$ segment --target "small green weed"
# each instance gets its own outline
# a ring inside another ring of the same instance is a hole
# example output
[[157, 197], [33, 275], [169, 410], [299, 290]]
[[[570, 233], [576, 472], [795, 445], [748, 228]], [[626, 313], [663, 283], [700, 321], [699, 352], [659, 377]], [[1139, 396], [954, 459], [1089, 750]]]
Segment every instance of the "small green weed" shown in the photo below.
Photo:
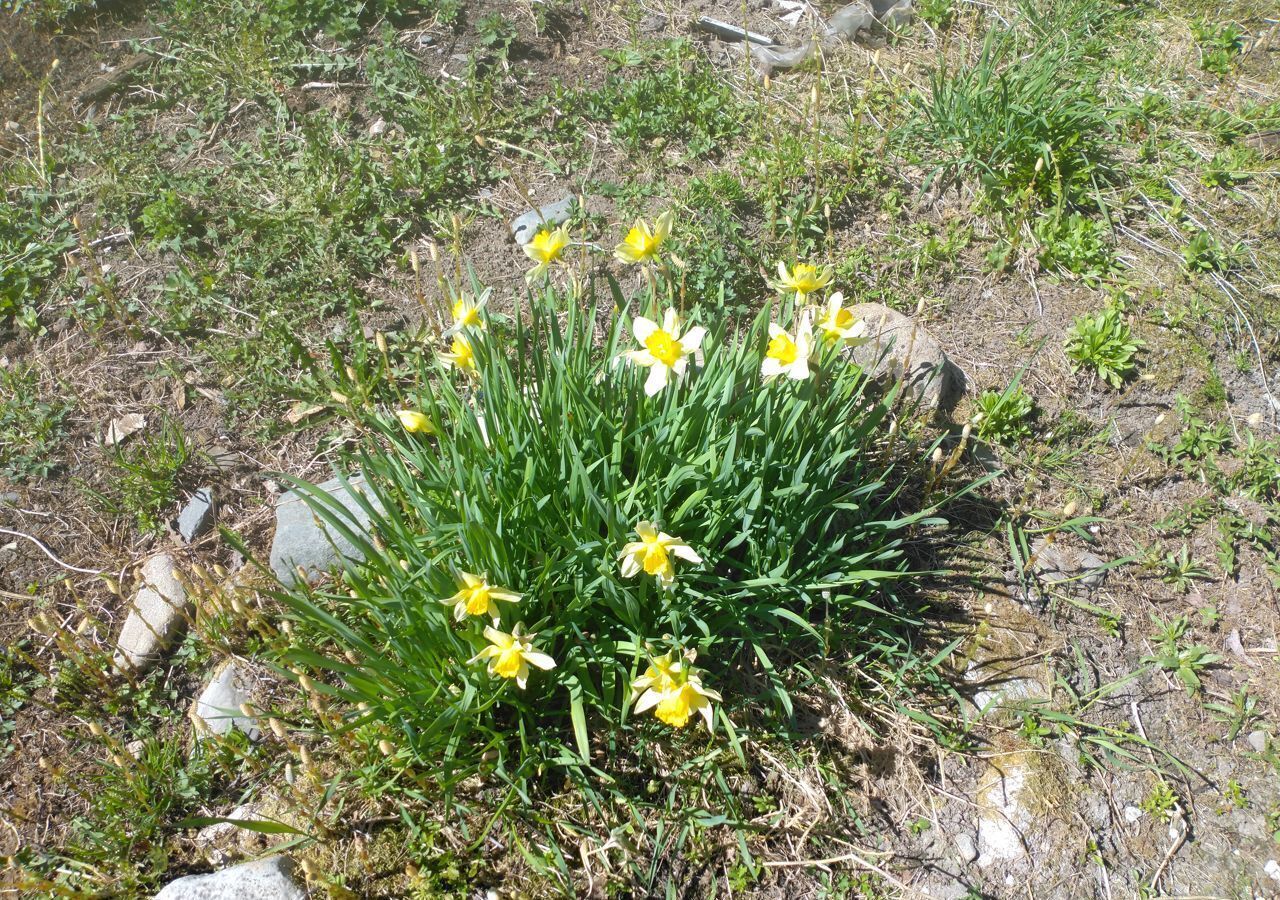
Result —
[[132, 518], [143, 533], [159, 533], [164, 531], [185, 486], [189, 486], [196, 457], [180, 424], [173, 419], [166, 419], [158, 430], [138, 436], [122, 447], [111, 452], [109, 483], [102, 492], [90, 490], [112, 513]]
[[1163, 822], [1171, 818], [1179, 803], [1179, 797], [1166, 780], [1160, 778], [1150, 792], [1140, 803], [1140, 809]]
[[1182, 256], [1187, 273], [1194, 275], [1198, 274], [1225, 273], [1234, 266], [1241, 249], [1239, 244], [1229, 248], [1223, 245], [1214, 235], [1207, 231], [1199, 231], [1182, 247]]
[[1098, 312], [1077, 317], [1068, 332], [1063, 351], [1074, 362], [1073, 371], [1086, 366], [1114, 388], [1119, 388], [1136, 370], [1135, 354], [1141, 349], [1142, 342], [1135, 338], [1121, 308], [1114, 304], [1109, 304]]
[[1032, 434], [1030, 421], [1035, 409], [1035, 403], [1016, 380], [1002, 392], [988, 390], [979, 395], [976, 401], [978, 412], [972, 417], [978, 433], [982, 439], [1005, 445], [1015, 445]]
[[1222, 657], [1202, 645], [1184, 646], [1181, 641], [1189, 627], [1187, 616], [1183, 615], [1168, 623], [1157, 623], [1161, 628], [1154, 638], [1158, 645], [1157, 652], [1144, 658], [1143, 663], [1152, 664], [1172, 673], [1182, 684], [1188, 695], [1194, 695], [1201, 690], [1201, 673], [1209, 667], [1221, 661]]
[[1040, 246], [1039, 261], [1046, 269], [1073, 274], [1088, 282], [1097, 283], [1114, 269], [1114, 260], [1106, 237], [1108, 233], [1107, 225], [1076, 212], [1066, 216], [1046, 215], [1036, 220], [1032, 230]]
[[1227, 726], [1227, 731], [1222, 739], [1227, 742], [1234, 741], [1241, 732], [1259, 717], [1257, 698], [1251, 695], [1246, 688], [1240, 687], [1232, 694], [1228, 703], [1206, 703], [1205, 708], [1219, 721]]
[[1201, 66], [1205, 71], [1222, 76], [1228, 75], [1233, 67], [1236, 59], [1243, 50], [1245, 33], [1236, 24], [1228, 22], [1218, 23], [1207, 18], [1203, 18], [1189, 23], [1192, 33], [1197, 42], [1201, 57]]
[[1176, 587], [1185, 593], [1193, 586], [1196, 580], [1209, 580], [1212, 576], [1208, 569], [1191, 558], [1188, 547], [1184, 544], [1178, 553], [1171, 552], [1165, 555], [1160, 565], [1163, 570], [1161, 580], [1165, 583]]
[[63, 398], [46, 398], [43, 394], [38, 373], [32, 366], [20, 364], [10, 368], [0, 368], [0, 475], [15, 481], [48, 476], [58, 466], [58, 449], [65, 435], [66, 421], [73, 406]]

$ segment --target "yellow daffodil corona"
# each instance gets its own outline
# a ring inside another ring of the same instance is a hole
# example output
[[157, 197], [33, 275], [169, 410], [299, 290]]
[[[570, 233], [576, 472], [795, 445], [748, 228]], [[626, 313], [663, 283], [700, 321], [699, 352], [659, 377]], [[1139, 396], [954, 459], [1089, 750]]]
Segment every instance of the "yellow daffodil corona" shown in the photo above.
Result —
[[473, 347], [467, 338], [461, 335], [455, 335], [452, 340], [450, 351], [441, 353], [441, 358], [448, 366], [453, 367], [466, 374], [476, 374], [478, 370]]
[[632, 682], [632, 692], [636, 699], [634, 709], [637, 714], [653, 709], [656, 717], [661, 721], [677, 729], [684, 727], [694, 713], [701, 714], [709, 731], [713, 726], [713, 714], [712, 701], [722, 701], [721, 695], [703, 686], [699, 674], [690, 664], [691, 660], [674, 659], [672, 652], [653, 659], [646, 673]]
[[702, 563], [701, 557], [685, 542], [664, 532], [660, 532], [650, 521], [639, 521], [635, 528], [639, 541], [627, 543], [619, 555], [621, 576], [625, 578], [633, 577], [642, 571], [655, 577], [663, 588], [671, 588], [674, 584], [675, 576], [673, 556], [695, 564]]
[[469, 616], [487, 616], [496, 624], [500, 617], [496, 601], [516, 603], [522, 598], [521, 594], [489, 584], [486, 575], [479, 576], [466, 572], [459, 572], [459, 590], [453, 596], [439, 600], [442, 604], [453, 606], [455, 619], [462, 622]]
[[511, 634], [487, 626], [484, 630], [484, 636], [491, 643], [470, 660], [469, 665], [481, 660], [488, 660], [488, 673], [507, 679], [514, 679], [520, 689], [525, 689], [530, 665], [546, 671], [555, 668], [557, 664], [551, 656], [534, 648], [532, 642], [533, 635], [521, 635], [522, 625], [518, 624]]
[[405, 430], [411, 433], [419, 433], [430, 434], [434, 432], [434, 428], [429, 418], [421, 412], [412, 410], [403, 409], [397, 411], [396, 415]]
[[803, 303], [807, 296], [826, 287], [834, 276], [829, 265], [821, 268], [807, 264], [797, 264], [789, 270], [783, 262], [779, 260], [778, 267], [779, 281], [777, 285], [780, 290], [796, 293], [797, 302]]
[[843, 293], [837, 292], [830, 295], [816, 324], [818, 329], [826, 340], [843, 342], [852, 347], [869, 342], [870, 338], [866, 336], [867, 325], [863, 319], [856, 318], [851, 310], [843, 306]]
[[570, 241], [567, 228], [562, 226], [553, 230], [544, 228], [538, 231], [530, 242], [522, 246], [526, 255], [535, 262], [535, 266], [529, 270], [526, 277], [531, 281], [547, 271], [551, 264], [559, 261]]
[[810, 376], [809, 360], [813, 347], [812, 326], [807, 312], [802, 315], [794, 338], [777, 324], [769, 324], [770, 340], [766, 349], [765, 358], [761, 366], [761, 374], [767, 381], [785, 373], [790, 379], [803, 380]]
[[661, 326], [646, 317], [636, 317], [632, 323], [633, 334], [643, 349], [629, 351], [624, 355], [635, 364], [650, 369], [644, 388], [647, 396], [654, 396], [668, 384], [672, 374], [678, 379], [683, 376], [687, 368], [690, 354], [700, 360], [702, 341], [706, 332], [704, 328], [696, 325], [681, 336], [679, 317], [674, 309], [666, 309]]
[[670, 232], [674, 213], [669, 211], [659, 216], [651, 230], [648, 224], [642, 220], [638, 220], [615, 250], [614, 257], [625, 264], [645, 263], [654, 259]]

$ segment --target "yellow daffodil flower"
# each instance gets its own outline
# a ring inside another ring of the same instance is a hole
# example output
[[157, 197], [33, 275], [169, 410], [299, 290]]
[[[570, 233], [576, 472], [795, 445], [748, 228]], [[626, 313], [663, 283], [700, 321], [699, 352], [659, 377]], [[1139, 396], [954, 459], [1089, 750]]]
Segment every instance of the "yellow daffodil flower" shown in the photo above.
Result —
[[405, 430], [411, 433], [419, 433], [430, 434], [434, 432], [434, 427], [428, 417], [421, 412], [407, 409], [397, 410], [396, 415]]
[[553, 230], [544, 228], [538, 231], [530, 242], [523, 245], [523, 250], [536, 264], [526, 275], [527, 280], [532, 280], [547, 271], [550, 265], [560, 260], [570, 240], [567, 228], [562, 226]]
[[761, 374], [768, 381], [782, 374], [796, 380], [804, 380], [810, 376], [809, 360], [813, 347], [812, 326], [807, 312], [802, 315], [794, 338], [782, 328], [774, 324], [769, 325], [770, 340], [766, 350], [766, 355], [761, 367]]
[[778, 266], [779, 281], [776, 286], [781, 290], [795, 293], [797, 301], [802, 304], [807, 296], [828, 286], [834, 276], [829, 265], [821, 268], [807, 264], [797, 264], [788, 270], [784, 262], [779, 261]]
[[632, 327], [635, 338], [643, 345], [644, 349], [628, 351], [625, 355], [634, 363], [650, 370], [644, 388], [647, 396], [654, 396], [666, 386], [672, 374], [679, 378], [683, 376], [688, 366], [688, 358], [691, 354], [700, 364], [701, 356], [701, 343], [707, 330], [699, 326], [692, 327], [683, 335], [679, 334], [680, 322], [675, 309], [667, 309], [661, 326], [645, 317], [635, 317]]
[[473, 375], [478, 373], [478, 369], [473, 348], [468, 339], [461, 335], [455, 335], [452, 340], [450, 351], [441, 353], [441, 357], [447, 366], [454, 367], [466, 374]]
[[535, 649], [532, 644], [533, 635], [522, 635], [523, 624], [518, 624], [510, 634], [486, 626], [484, 636], [491, 643], [468, 662], [472, 664], [483, 659], [488, 660], [488, 673], [507, 679], [514, 679], [520, 689], [525, 689], [530, 664], [545, 671], [555, 668], [557, 664], [551, 656]]
[[843, 306], [844, 298], [842, 292], [834, 292], [828, 299], [816, 324], [825, 339], [832, 341], [841, 341], [852, 346], [868, 343], [871, 339], [865, 335], [867, 328], [865, 320], [855, 318], [851, 310]]
[[621, 575], [625, 578], [635, 577], [642, 570], [647, 574], [655, 576], [663, 589], [674, 586], [675, 574], [672, 556], [697, 564], [702, 562], [701, 557], [685, 542], [664, 532], [660, 532], [650, 521], [639, 521], [634, 529], [641, 541], [627, 543], [619, 555]]
[[453, 606], [455, 619], [460, 622], [471, 616], [489, 616], [496, 625], [500, 617], [496, 601], [515, 603], [521, 599], [521, 594], [489, 584], [486, 575], [479, 576], [466, 572], [459, 572], [459, 590], [453, 596], [439, 600], [442, 604]]
[[638, 220], [628, 233], [623, 242], [616, 246], [614, 256], [620, 261], [627, 264], [647, 262], [655, 258], [663, 243], [669, 235], [674, 213], [668, 211], [659, 216], [652, 231], [644, 220]]
[[702, 684], [699, 673], [683, 660], [672, 662], [670, 653], [653, 660], [649, 670], [632, 683], [633, 694], [636, 698], [634, 711], [639, 714], [651, 709], [659, 720], [677, 729], [684, 727], [694, 713], [701, 714], [709, 731], [713, 729], [713, 714], [712, 701], [722, 701], [722, 696]]
[[486, 324], [481, 315], [488, 301], [488, 290], [480, 298], [475, 299], [462, 295], [453, 303], [451, 310], [453, 325], [445, 332], [445, 336], [449, 336], [458, 332], [465, 328], [473, 328], [486, 329]]

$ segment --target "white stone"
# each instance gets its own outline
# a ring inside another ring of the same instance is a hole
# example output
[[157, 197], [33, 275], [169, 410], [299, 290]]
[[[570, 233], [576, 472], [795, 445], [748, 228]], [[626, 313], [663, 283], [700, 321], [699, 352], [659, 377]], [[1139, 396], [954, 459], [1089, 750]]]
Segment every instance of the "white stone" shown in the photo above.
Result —
[[1280, 881], [1280, 864], [1274, 859], [1272, 859], [1267, 861], [1264, 866], [1264, 872], [1274, 880]]
[[993, 764], [982, 779], [978, 795], [978, 865], [984, 867], [996, 862], [1020, 859], [1027, 854], [1021, 834], [1031, 823], [1031, 814], [1022, 798], [1030, 780], [1030, 771], [1026, 764], [1014, 758], [1002, 759], [998, 767]]
[[142, 569], [143, 587], [134, 598], [118, 639], [114, 660], [117, 668], [143, 671], [155, 663], [185, 626], [190, 613], [190, 601], [176, 573], [176, 563], [170, 555], [163, 554], [147, 560]]
[[1127, 823], [1132, 824], [1139, 820], [1144, 814], [1143, 810], [1136, 806], [1132, 805], [1127, 805], [1122, 812]]
[[219, 668], [210, 682], [201, 693], [192, 710], [192, 716], [198, 731], [206, 731], [215, 735], [225, 735], [237, 728], [255, 742], [262, 737], [254, 717], [245, 716], [240, 708], [249, 702], [252, 685], [247, 676], [242, 675], [234, 661], [228, 661]]
[[1266, 732], [1259, 730], [1254, 730], [1249, 733], [1247, 737], [1247, 741], [1251, 748], [1256, 752], [1261, 753], [1265, 752], [1267, 743], [1267, 736]]
[[959, 860], [963, 864], [967, 864], [974, 861], [978, 857], [978, 852], [973, 839], [968, 833], [960, 832], [953, 838]]
[[223, 818], [230, 821], [222, 821], [203, 828], [195, 835], [194, 842], [208, 860], [217, 865], [227, 862], [232, 855], [227, 849], [244, 830], [235, 824], [236, 821], [256, 820], [262, 817], [256, 804], [246, 804], [234, 808]]
[[154, 900], [305, 900], [305, 892], [291, 879], [292, 863], [286, 856], [274, 856], [267, 859], [242, 864], [207, 875], [188, 876], [172, 882], [155, 895]]

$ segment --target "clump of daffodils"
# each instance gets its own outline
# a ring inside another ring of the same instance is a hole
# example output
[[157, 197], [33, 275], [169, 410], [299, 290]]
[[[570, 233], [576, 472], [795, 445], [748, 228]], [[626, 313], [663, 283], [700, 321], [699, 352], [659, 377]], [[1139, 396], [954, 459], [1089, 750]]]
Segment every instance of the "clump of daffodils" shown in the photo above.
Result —
[[633, 320], [632, 329], [636, 340], [642, 345], [642, 349], [628, 351], [625, 356], [635, 364], [650, 369], [644, 389], [647, 396], [654, 396], [667, 386], [673, 375], [677, 380], [685, 375], [690, 357], [699, 360], [701, 356], [701, 345], [706, 332], [705, 328], [696, 325], [680, 335], [681, 324], [676, 310], [668, 308], [660, 325], [647, 318], [639, 316]]
[[656, 578], [661, 587], [669, 589], [674, 586], [675, 576], [673, 557], [695, 564], [701, 563], [702, 559], [685, 541], [658, 530], [650, 521], [639, 521], [634, 528], [640, 540], [626, 544], [619, 555], [620, 571], [623, 578], [632, 578], [642, 571]]
[[530, 665], [545, 671], [553, 670], [557, 664], [552, 657], [534, 647], [532, 640], [536, 635], [523, 635], [523, 623], [516, 625], [511, 634], [491, 627], [485, 627], [483, 634], [490, 644], [469, 661], [469, 665], [482, 660], [488, 660], [488, 673], [505, 679], [514, 680], [522, 691], [526, 686]]
[[646, 672], [632, 682], [632, 692], [635, 699], [634, 711], [639, 714], [652, 709], [656, 718], [675, 729], [683, 728], [695, 713], [702, 716], [708, 730], [713, 730], [713, 712], [712, 701], [722, 701], [720, 694], [703, 686], [699, 672], [691, 666], [695, 656], [692, 651], [683, 658], [676, 658], [672, 652], [652, 658]]

